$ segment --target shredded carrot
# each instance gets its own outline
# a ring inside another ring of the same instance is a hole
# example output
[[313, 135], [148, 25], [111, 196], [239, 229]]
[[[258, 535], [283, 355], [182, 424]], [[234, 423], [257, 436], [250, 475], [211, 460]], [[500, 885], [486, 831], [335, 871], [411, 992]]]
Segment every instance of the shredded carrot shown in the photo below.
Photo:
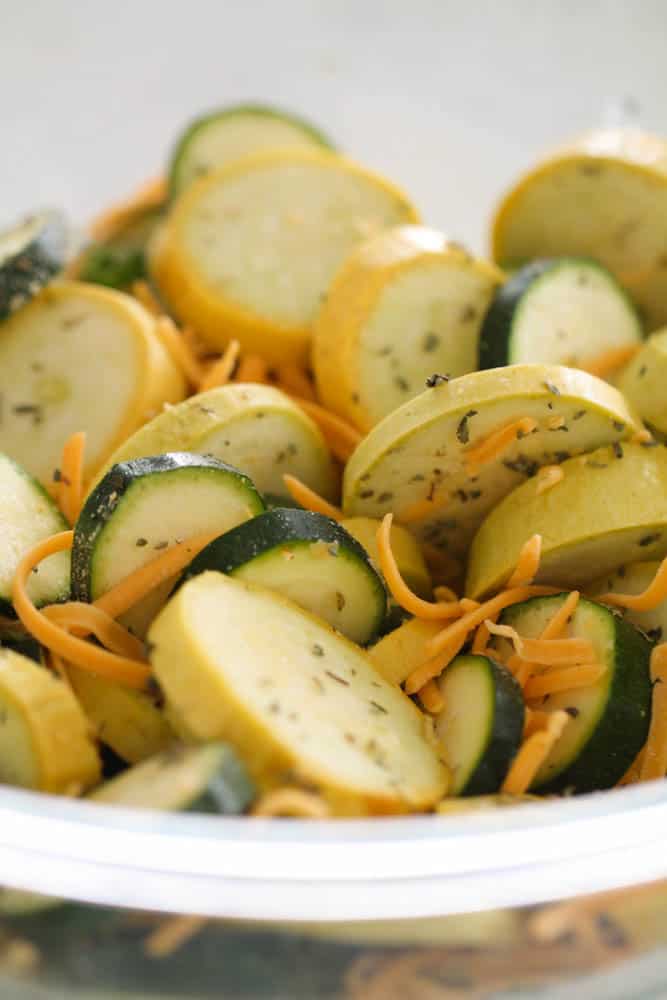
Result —
[[519, 656], [536, 664], [550, 666], [557, 666], [592, 662], [595, 655], [592, 643], [588, 640], [581, 638], [574, 638], [532, 639], [523, 637], [512, 627], [508, 625], [499, 625], [487, 620], [486, 624], [491, 634], [510, 640]]
[[289, 393], [290, 397], [317, 424], [334, 456], [342, 462], [346, 462], [361, 440], [362, 434], [351, 425], [319, 404], [315, 403], [311, 400]]
[[[443, 585], [439, 585], [434, 588], [434, 595], [438, 601], [458, 601], [457, 593], [449, 587]], [[477, 603], [475, 602], [470, 602], [469, 599], [464, 599], [468, 604]]]
[[498, 429], [476, 444], [468, 448], [464, 454], [464, 461], [468, 475], [473, 476], [479, 467], [498, 457], [519, 438], [533, 432], [538, 426], [535, 420], [527, 416], [514, 421], [507, 425]]
[[70, 687], [70, 681], [65, 662], [59, 655], [49, 650], [46, 651], [48, 665], [53, 672], [57, 674], [60, 679]]
[[468, 633], [487, 620], [492, 621], [505, 608], [519, 602], [535, 596], [543, 596], [559, 592], [555, 588], [534, 585], [509, 589], [504, 591], [480, 605], [477, 609], [466, 614], [458, 620], [448, 625], [427, 642], [426, 647], [429, 654], [434, 655], [460, 638], [465, 639]]
[[198, 387], [198, 391], [203, 392], [227, 384], [232, 376], [240, 354], [240, 344], [238, 340], [231, 340], [224, 353], [217, 361], [213, 363], [209, 369], [203, 376]]
[[523, 736], [524, 740], [536, 732], [543, 730], [547, 727], [551, 713], [544, 711], [530, 708], [526, 705], [525, 712], [524, 731]]
[[219, 536], [218, 532], [197, 535], [187, 540], [173, 545], [154, 559], [137, 569], [92, 603], [95, 607], [103, 611], [112, 618], [116, 618], [134, 606], [149, 593], [165, 581], [175, 576], [185, 568], [205, 546]]
[[160, 176], [145, 183], [130, 197], [114, 205], [96, 218], [90, 226], [89, 231], [92, 238], [98, 241], [106, 241], [114, 235], [139, 212], [159, 207], [164, 201], [166, 197], [166, 181]]
[[488, 644], [490, 640], [490, 633], [486, 624], [486, 622], [482, 622], [476, 630], [472, 645], [471, 652], [474, 654], [483, 654], [486, 652]]
[[610, 373], [630, 362], [639, 351], [641, 345], [637, 344], [607, 350], [587, 361], [580, 363], [578, 367], [590, 374], [603, 378]]
[[144, 645], [139, 639], [118, 623], [103, 610], [88, 603], [72, 601], [43, 607], [40, 612], [51, 621], [69, 631], [84, 637], [92, 633], [110, 651], [131, 659], [143, 661], [146, 659]]
[[553, 670], [541, 675], [534, 676], [527, 680], [524, 689], [524, 694], [527, 700], [539, 698], [559, 692], [573, 690], [594, 685], [606, 672], [605, 665], [598, 663], [588, 663], [568, 667], [558, 670]]
[[303, 507], [308, 510], [328, 516], [334, 520], [339, 521], [343, 519], [343, 513], [339, 508], [331, 504], [314, 491], [308, 487], [296, 477], [290, 474], [284, 474], [282, 478], [292, 498]]
[[257, 355], [246, 355], [241, 360], [236, 375], [235, 380], [240, 383], [258, 383], [262, 384], [268, 382], [268, 363], [261, 357]]
[[142, 279], [137, 279], [132, 283], [131, 290], [133, 297], [137, 299], [143, 307], [156, 318], [162, 317], [165, 313], [164, 309], [146, 280]]
[[406, 693], [410, 695], [417, 693], [431, 680], [437, 678], [459, 653], [465, 643], [465, 636], [454, 640], [435, 655], [430, 657], [417, 666], [407, 677], [404, 686]]
[[564, 630], [569, 623], [577, 608], [581, 592], [574, 590], [568, 596], [554, 616], [546, 626], [540, 636], [542, 640], [556, 639], [561, 637]]
[[460, 605], [458, 601], [430, 602], [418, 597], [408, 586], [402, 578], [391, 547], [391, 527], [394, 516], [389, 512], [384, 517], [377, 530], [376, 534], [380, 567], [382, 573], [393, 597], [404, 609], [417, 617], [427, 619], [445, 619], [454, 617], [460, 614]]
[[203, 369], [201, 363], [184, 337], [179, 333], [178, 329], [170, 317], [163, 315], [156, 318], [155, 331], [161, 342], [174, 362], [181, 371], [192, 387], [198, 387], [203, 377]]
[[652, 693], [651, 719], [648, 739], [645, 747], [639, 775], [639, 781], [646, 781], [664, 777], [667, 772], [667, 643], [662, 643], [652, 650], [650, 670], [653, 687]]
[[321, 796], [296, 787], [284, 786], [268, 792], [260, 798], [251, 811], [251, 815], [262, 817], [289, 816], [299, 818], [325, 819], [329, 817], [330, 811], [327, 803]]
[[77, 518], [82, 504], [83, 490], [83, 472], [86, 436], [85, 432], [76, 432], [69, 437], [64, 446], [62, 454], [58, 494], [58, 503], [63, 514], [69, 524], [73, 525]]
[[599, 602], [640, 612], [644, 612], [654, 610], [667, 599], [667, 556], [661, 563], [652, 582], [642, 593], [638, 595], [606, 593], [597, 598]]
[[542, 536], [536, 533], [524, 544], [520, 552], [516, 567], [506, 584], [507, 588], [522, 586], [532, 583], [539, 569], [542, 549]]
[[653, 436], [647, 428], [643, 428], [643, 429], [635, 433], [631, 439], [631, 443], [644, 444], [648, 444], [654, 440]]
[[419, 698], [425, 710], [432, 714], [438, 714], [444, 707], [444, 699], [435, 680], [431, 678], [418, 692]]
[[536, 478], [536, 494], [540, 495], [547, 491], [561, 482], [564, 478], [564, 469], [559, 465], [548, 465], [539, 469]]
[[144, 951], [151, 958], [164, 958], [173, 954], [195, 935], [200, 932], [207, 922], [207, 918], [193, 915], [179, 915], [163, 920], [157, 928], [149, 935], [144, 943]]
[[562, 733], [570, 718], [566, 711], [557, 711], [550, 714], [546, 729], [534, 733], [524, 740], [506, 776], [501, 789], [503, 793], [514, 795], [521, 795], [527, 792], [538, 771]]
[[644, 746], [625, 773], [617, 783], [617, 787], [621, 787], [629, 784], [633, 784], [639, 782], [645, 754], [645, 746]]
[[20, 561], [15, 574], [12, 589], [12, 601], [17, 614], [25, 627], [40, 643], [66, 660], [81, 668], [134, 688], [143, 688], [149, 679], [150, 671], [145, 663], [111, 653], [69, 633], [39, 611], [32, 602], [26, 590], [26, 582], [33, 568], [49, 556], [61, 551], [69, 550], [72, 545], [73, 531], [66, 531], [43, 540], [25, 554]]
[[284, 364], [278, 366], [276, 372], [277, 374], [278, 386], [287, 392], [292, 393], [304, 400], [315, 401], [315, 394], [312, 383], [307, 374], [303, 369], [293, 364]]

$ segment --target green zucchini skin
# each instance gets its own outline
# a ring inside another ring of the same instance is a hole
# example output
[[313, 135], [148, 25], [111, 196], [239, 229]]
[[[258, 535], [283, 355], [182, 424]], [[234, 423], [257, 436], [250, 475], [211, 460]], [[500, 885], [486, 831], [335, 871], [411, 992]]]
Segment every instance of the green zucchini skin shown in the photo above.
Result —
[[[264, 511], [264, 503], [250, 478], [233, 467], [212, 456], [183, 452], [172, 452], [159, 455], [136, 459], [114, 465], [90, 493], [80, 513], [74, 528], [71, 569], [71, 583], [73, 599], [88, 602], [93, 601], [92, 582], [93, 559], [96, 545], [105, 526], [116, 510], [127, 492], [139, 479], [179, 470], [212, 471], [227, 474], [237, 480], [240, 488], [245, 492], [256, 513]], [[159, 510], [156, 508], [156, 520], [159, 521]]]
[[[506, 283], [498, 289], [482, 323], [479, 342], [479, 369], [489, 369], [536, 360], [523, 358], [513, 342], [515, 325], [518, 321], [522, 305], [542, 280], [552, 276], [556, 277], [566, 269], [591, 270], [596, 274], [603, 275], [608, 283], [610, 294], [615, 294], [627, 305], [628, 321], [635, 324], [636, 339], [640, 340], [642, 335], [638, 315], [626, 293], [600, 264], [592, 259], [563, 257], [540, 259], [530, 262], [515, 272]], [[566, 364], [568, 359], [564, 356], [557, 361], [550, 357], [542, 359], [546, 362]], [[536, 326], [534, 337], [538, 340], [542, 333]]]
[[34, 298], [65, 266], [68, 248], [68, 230], [62, 215], [54, 211], [45, 211], [26, 218], [13, 227], [0, 233], [0, 320], [4, 319]]
[[[644, 745], [648, 736], [651, 712], [650, 658], [653, 645], [645, 635], [614, 611], [582, 597], [578, 602], [582, 609], [593, 609], [607, 632], [607, 669], [613, 672], [606, 696], [601, 702], [597, 719], [588, 737], [584, 739], [573, 759], [563, 761], [560, 768], [549, 779], [535, 782], [532, 790], [547, 794], [566, 791], [578, 794], [611, 788], [617, 784]], [[568, 595], [564, 594], [545, 597], [536, 597], [506, 609], [499, 621], [514, 626], [521, 635], [521, 617], [533, 607], [551, 607], [550, 615], [554, 615]], [[567, 703], [566, 710], [577, 710], [578, 690], [547, 697], [539, 707], [549, 710]], [[579, 629], [574, 631], [581, 637], [585, 637]]]
[[[353, 601], [358, 609], [360, 600], [368, 602], [362, 633], [350, 637], [364, 646], [375, 638], [385, 619], [387, 602], [385, 586], [362, 545], [335, 521], [320, 514], [292, 508], [278, 508], [260, 515], [221, 535], [200, 552], [186, 569], [178, 582], [177, 588], [191, 578], [208, 570], [215, 570], [232, 576], [240, 574], [252, 563], [260, 567], [262, 584], [272, 589], [272, 555], [277, 558], [282, 576], [286, 569], [285, 552], [306, 555], [314, 543], [323, 543], [335, 558], [328, 562], [327, 580], [333, 582], [337, 577], [337, 559], [344, 560], [347, 568], [356, 567], [355, 582], [359, 587], [359, 593], [354, 593], [341, 582], [340, 588], [344, 607]], [[344, 628], [322, 611], [320, 585], [314, 572], [306, 601], [300, 602], [306, 609], [327, 618], [331, 624], [345, 632]], [[294, 559], [295, 572], [300, 575], [307, 571], [302, 560]], [[321, 568], [321, 558], [315, 560], [315, 569]]]
[[77, 275], [80, 280], [121, 290], [129, 290], [135, 280], [147, 279], [148, 273], [146, 250], [149, 241], [162, 216], [161, 208], [150, 207], [127, 223], [122, 230], [103, 242], [93, 242], [84, 249], [78, 261]]
[[200, 116], [189, 124], [176, 141], [171, 157], [168, 175], [169, 198], [174, 200], [186, 186], [182, 175], [184, 162], [187, 156], [192, 139], [199, 133], [214, 123], [235, 116], [247, 115], [275, 119], [289, 122], [311, 137], [315, 144], [332, 151], [336, 148], [327, 136], [311, 123], [299, 116], [262, 103], [245, 103], [216, 109]]
[[[480, 752], [475, 765], [457, 791], [458, 795], [464, 797], [494, 794], [498, 792], [521, 744], [523, 734], [525, 710], [521, 689], [514, 678], [505, 667], [490, 657], [474, 654], [461, 654], [453, 661], [441, 677], [439, 687], [447, 705], [436, 721], [436, 732], [442, 719], [446, 721], [441, 738], [446, 749], [448, 740], [446, 718], [448, 707], [448, 696], [454, 683], [462, 671], [481, 671], [485, 673], [487, 706], [476, 703], [463, 704], [456, 706], [469, 727], [477, 725], [488, 726], [482, 737]], [[451, 756], [454, 761], [458, 758], [455, 749]], [[449, 703], [449, 708], [453, 703], [455, 694]]]

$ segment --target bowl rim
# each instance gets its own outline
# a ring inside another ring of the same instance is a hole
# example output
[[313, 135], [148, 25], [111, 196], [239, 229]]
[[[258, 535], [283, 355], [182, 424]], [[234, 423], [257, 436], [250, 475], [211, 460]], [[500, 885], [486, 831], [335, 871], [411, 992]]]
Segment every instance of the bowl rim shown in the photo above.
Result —
[[667, 875], [667, 782], [661, 780], [576, 798], [524, 804], [473, 814], [323, 821], [286, 820], [166, 813], [108, 806], [15, 789], [0, 789], [0, 885], [79, 901], [132, 908], [254, 920], [309, 921], [416, 918], [477, 911], [542, 902], [648, 882]]

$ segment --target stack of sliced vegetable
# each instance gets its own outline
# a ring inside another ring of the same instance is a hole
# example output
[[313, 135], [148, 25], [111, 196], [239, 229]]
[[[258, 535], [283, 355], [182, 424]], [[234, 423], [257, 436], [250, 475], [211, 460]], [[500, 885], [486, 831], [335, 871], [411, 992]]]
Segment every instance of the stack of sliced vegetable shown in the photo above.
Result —
[[667, 144], [652, 136], [600, 131], [562, 150], [524, 177], [502, 202], [493, 224], [493, 263], [424, 226], [410, 200], [390, 182], [347, 159], [310, 123], [272, 108], [248, 104], [205, 114], [180, 135], [166, 173], [96, 220], [75, 255], [66, 222], [53, 211], [35, 214], [1, 236], [0, 248], [0, 782], [135, 807], [319, 818], [455, 810], [455, 798], [498, 796], [501, 804], [661, 777], [667, 772], [667, 474], [665, 395], [667, 296]]

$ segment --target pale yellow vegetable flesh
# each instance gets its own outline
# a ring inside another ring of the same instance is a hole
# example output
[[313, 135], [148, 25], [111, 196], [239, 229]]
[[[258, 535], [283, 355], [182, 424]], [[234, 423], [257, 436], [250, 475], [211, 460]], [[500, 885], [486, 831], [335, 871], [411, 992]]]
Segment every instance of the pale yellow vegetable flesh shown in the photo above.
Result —
[[655, 333], [646, 343], [624, 370], [617, 381], [617, 386], [645, 422], [652, 428], [663, 434], [667, 434], [667, 329]]
[[[390, 535], [392, 551], [400, 573], [409, 587], [422, 598], [429, 599], [432, 595], [432, 580], [420, 546], [414, 536], [403, 526], [392, 523]], [[361, 517], [343, 518], [340, 524], [364, 547], [375, 567], [379, 569], [380, 562], [377, 541], [377, 532], [381, 522], [376, 519]]]
[[443, 627], [443, 622], [413, 618], [405, 622], [382, 638], [367, 651], [375, 667], [388, 682], [401, 685], [411, 673], [427, 659], [426, 648], [427, 641], [434, 637]]

